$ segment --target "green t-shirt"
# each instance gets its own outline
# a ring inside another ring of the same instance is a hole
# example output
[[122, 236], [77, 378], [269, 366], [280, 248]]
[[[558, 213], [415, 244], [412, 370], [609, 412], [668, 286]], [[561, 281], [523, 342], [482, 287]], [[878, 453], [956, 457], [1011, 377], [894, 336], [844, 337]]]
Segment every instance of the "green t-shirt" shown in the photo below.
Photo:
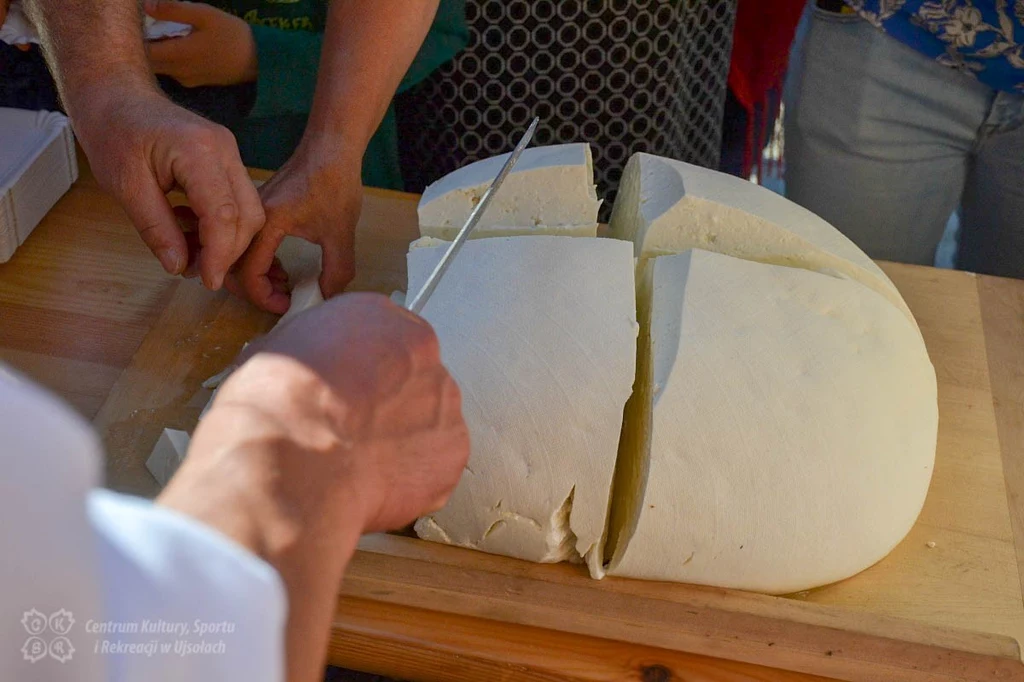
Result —
[[[252, 26], [259, 64], [259, 71], [253, 105], [245, 117], [230, 125], [238, 140], [242, 158], [246, 165], [276, 170], [287, 160], [299, 142], [312, 104], [327, 12], [328, 0], [210, 0], [211, 4], [239, 16]], [[401, 92], [417, 84], [465, 47], [469, 37], [465, 21], [465, 0], [441, 0], [438, 13], [422, 46], [399, 88]], [[398, 159], [397, 126], [393, 107], [389, 107], [381, 125], [369, 144], [363, 164], [364, 185], [396, 189], [403, 188]]]

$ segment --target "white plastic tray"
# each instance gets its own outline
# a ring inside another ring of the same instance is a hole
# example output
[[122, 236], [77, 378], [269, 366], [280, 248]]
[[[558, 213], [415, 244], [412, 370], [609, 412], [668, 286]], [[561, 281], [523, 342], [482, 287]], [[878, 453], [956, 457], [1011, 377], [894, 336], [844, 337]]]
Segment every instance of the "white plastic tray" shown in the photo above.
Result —
[[0, 108], [0, 263], [6, 262], [78, 177], [78, 169], [73, 135], [67, 118], [59, 113]]

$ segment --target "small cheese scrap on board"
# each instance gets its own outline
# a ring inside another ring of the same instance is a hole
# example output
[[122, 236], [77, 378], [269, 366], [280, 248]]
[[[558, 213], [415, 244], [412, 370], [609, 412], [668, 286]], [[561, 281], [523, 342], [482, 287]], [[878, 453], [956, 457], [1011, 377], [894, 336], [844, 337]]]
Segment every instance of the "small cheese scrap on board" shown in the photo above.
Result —
[[[593, 573], [600, 574], [610, 492], [623, 413], [635, 377], [636, 325], [632, 245], [618, 240], [535, 236], [476, 240], [467, 243], [422, 311], [439, 336], [443, 362], [459, 383], [471, 441], [471, 456], [460, 482], [445, 508], [417, 521], [416, 532], [423, 538], [541, 562], [586, 559]], [[418, 291], [445, 250], [426, 247], [409, 251], [409, 291]]]
[[[550, 235], [588, 237], [596, 237], [598, 213], [601, 203], [596, 192], [591, 151], [588, 144], [576, 143], [529, 148], [524, 151], [479, 222], [471, 238], [523, 235]], [[471, 163], [449, 174], [427, 187], [419, 203], [418, 212], [421, 235], [453, 240], [510, 155], [505, 154]]]
[[187, 432], [174, 429], [164, 429], [146, 463], [147, 468], [161, 486], [166, 486], [185, 458], [191, 438]]

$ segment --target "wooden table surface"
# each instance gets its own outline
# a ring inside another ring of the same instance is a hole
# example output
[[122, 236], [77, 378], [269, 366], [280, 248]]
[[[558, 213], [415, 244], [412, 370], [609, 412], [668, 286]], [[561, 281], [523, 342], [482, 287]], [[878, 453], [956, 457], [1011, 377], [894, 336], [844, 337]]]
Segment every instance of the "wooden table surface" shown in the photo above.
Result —
[[[940, 429], [936, 467], [925, 509], [910, 535], [888, 558], [856, 577], [821, 589], [784, 598], [699, 587], [617, 579], [590, 580], [578, 566], [533, 564], [394, 536], [366, 537], [342, 585], [332, 638], [332, 663], [413, 680], [813, 680], [822, 676], [851, 680], [1024, 679], [1018, 642], [1024, 639], [1022, 587], [1024, 542], [1024, 282], [919, 267], [884, 264], [920, 322], [939, 379]], [[107, 482], [114, 489], [147, 496], [158, 491], [143, 463], [164, 426], [191, 431], [210, 394], [199, 384], [226, 366], [244, 341], [270, 328], [276, 319], [230, 297], [165, 275], [117, 208], [83, 168], [82, 176], [9, 263], [0, 266], [0, 358], [58, 393], [95, 424], [108, 447]], [[405, 247], [416, 235], [415, 196], [368, 191], [358, 235], [356, 289], [388, 292], [405, 287]]]

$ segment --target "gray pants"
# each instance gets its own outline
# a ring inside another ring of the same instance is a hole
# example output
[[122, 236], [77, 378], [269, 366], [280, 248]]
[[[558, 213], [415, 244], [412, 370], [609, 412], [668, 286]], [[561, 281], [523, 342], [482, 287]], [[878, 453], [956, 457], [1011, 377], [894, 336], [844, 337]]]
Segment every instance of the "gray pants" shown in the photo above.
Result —
[[994, 91], [972, 78], [935, 62], [881, 32], [854, 15], [837, 15], [813, 8], [805, 44], [793, 63], [787, 103], [785, 139], [787, 196], [835, 225], [874, 258], [930, 265], [950, 214], [961, 206], [961, 234], [957, 267], [975, 272], [1024, 278], [1024, 96]]

